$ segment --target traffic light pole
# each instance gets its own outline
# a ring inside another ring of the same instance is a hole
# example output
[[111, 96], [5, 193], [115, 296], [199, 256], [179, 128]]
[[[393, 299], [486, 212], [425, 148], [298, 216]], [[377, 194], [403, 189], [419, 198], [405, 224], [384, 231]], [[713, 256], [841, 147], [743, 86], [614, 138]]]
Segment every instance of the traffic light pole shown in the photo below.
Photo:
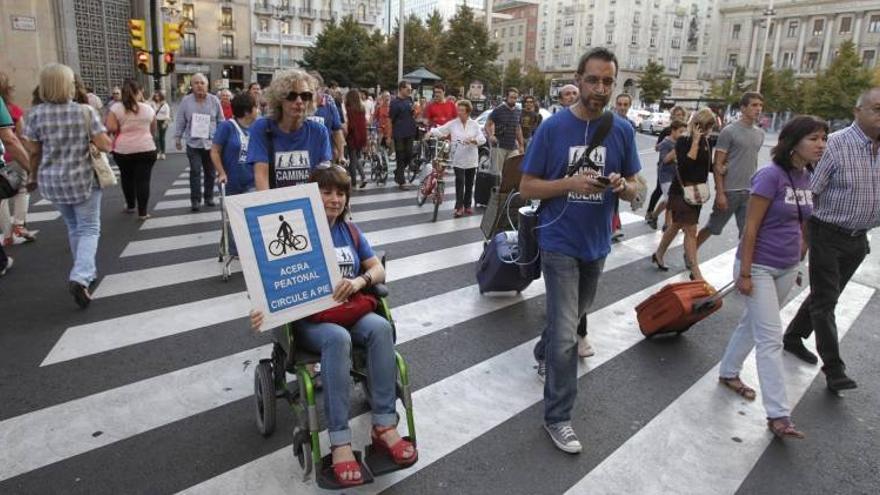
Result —
[[150, 4], [151, 36], [152, 40], [150, 52], [152, 60], [152, 72], [154, 91], [159, 91], [162, 89], [161, 72], [161, 52], [159, 46], [159, 27], [161, 23], [161, 17], [158, 13], [158, 9], [157, 0], [150, 0]]

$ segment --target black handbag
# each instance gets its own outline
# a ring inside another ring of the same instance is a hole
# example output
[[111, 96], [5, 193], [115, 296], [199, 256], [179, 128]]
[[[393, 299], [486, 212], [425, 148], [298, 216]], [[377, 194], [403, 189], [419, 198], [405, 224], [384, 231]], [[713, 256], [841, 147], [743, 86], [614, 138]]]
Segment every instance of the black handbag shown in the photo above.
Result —
[[0, 199], [6, 199], [15, 196], [25, 183], [27, 176], [26, 172], [16, 165], [10, 164], [4, 166], [0, 166]]

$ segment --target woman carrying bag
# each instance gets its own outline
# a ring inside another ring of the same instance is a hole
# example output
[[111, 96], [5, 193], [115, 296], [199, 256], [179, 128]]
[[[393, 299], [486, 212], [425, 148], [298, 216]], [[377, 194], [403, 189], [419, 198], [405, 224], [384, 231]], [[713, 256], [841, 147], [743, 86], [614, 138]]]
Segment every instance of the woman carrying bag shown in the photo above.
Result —
[[783, 345], [783, 328], [779, 309], [794, 284], [801, 262], [806, 254], [805, 223], [812, 213], [812, 199], [810, 187], [810, 169], [820, 159], [826, 147], [828, 127], [824, 121], [812, 116], [798, 116], [786, 123], [779, 135], [778, 144], [772, 151], [772, 163], [758, 170], [751, 179], [751, 192], [748, 203], [746, 223], [734, 266], [736, 285], [745, 300], [745, 310], [730, 340], [720, 365], [719, 382], [747, 400], [755, 400], [756, 392], [739, 378], [744, 360], [754, 347], [759, 381], [769, 429], [779, 438], [804, 438], [804, 434], [797, 430], [790, 419], [791, 408], [786, 393], [782, 359]]
[[171, 110], [170, 106], [167, 102], [162, 91], [155, 91], [150, 101], [149, 105], [154, 111], [156, 115], [157, 126], [155, 136], [155, 141], [158, 153], [156, 158], [163, 161], [166, 157], [166, 147], [165, 145], [166, 133], [171, 121]]
[[102, 194], [93, 166], [89, 148], [90, 142], [103, 152], [110, 151], [112, 143], [97, 113], [91, 106], [78, 104], [73, 99], [75, 92], [74, 73], [67, 65], [53, 63], [45, 66], [40, 73], [39, 96], [43, 103], [31, 109], [27, 117], [24, 135], [29, 146], [33, 162], [37, 164], [37, 181], [43, 198], [53, 202], [61, 213], [66, 225], [73, 258], [73, 266], [70, 271], [68, 288], [76, 303], [84, 309], [91, 301], [92, 285], [97, 275], [95, 260], [100, 234], [100, 205]]
[[710, 109], [704, 108], [695, 114], [688, 126], [688, 133], [677, 140], [675, 148], [677, 178], [673, 180], [668, 192], [668, 209], [671, 213], [672, 223], [663, 234], [657, 250], [652, 256], [652, 262], [662, 271], [670, 270], [664, 263], [664, 255], [680, 229], [685, 235], [684, 244], [685, 258], [689, 264], [691, 272], [690, 276], [691, 280], [703, 280], [697, 258], [697, 226], [702, 205], [710, 198], [707, 182], [712, 163], [708, 136], [715, 125], [715, 116]]

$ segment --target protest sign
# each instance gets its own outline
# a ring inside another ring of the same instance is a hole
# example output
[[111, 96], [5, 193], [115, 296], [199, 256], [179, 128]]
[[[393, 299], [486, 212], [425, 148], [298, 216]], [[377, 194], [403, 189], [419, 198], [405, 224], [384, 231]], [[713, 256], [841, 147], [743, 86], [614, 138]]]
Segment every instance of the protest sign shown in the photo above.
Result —
[[225, 197], [225, 204], [240, 258], [246, 284], [253, 308], [263, 312], [265, 321], [259, 330], [264, 331], [338, 305], [332, 298], [333, 289], [341, 279], [332, 238], [317, 183], [301, 185]]

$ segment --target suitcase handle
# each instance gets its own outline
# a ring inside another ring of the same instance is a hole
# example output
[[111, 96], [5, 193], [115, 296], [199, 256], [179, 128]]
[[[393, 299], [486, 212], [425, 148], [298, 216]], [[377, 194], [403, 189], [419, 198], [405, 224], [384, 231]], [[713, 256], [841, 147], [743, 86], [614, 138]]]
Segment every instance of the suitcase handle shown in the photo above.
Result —
[[735, 281], [732, 280], [711, 296], [697, 300], [693, 303], [692, 312], [695, 314], [707, 311], [712, 310], [718, 302], [732, 292], [735, 287]]

